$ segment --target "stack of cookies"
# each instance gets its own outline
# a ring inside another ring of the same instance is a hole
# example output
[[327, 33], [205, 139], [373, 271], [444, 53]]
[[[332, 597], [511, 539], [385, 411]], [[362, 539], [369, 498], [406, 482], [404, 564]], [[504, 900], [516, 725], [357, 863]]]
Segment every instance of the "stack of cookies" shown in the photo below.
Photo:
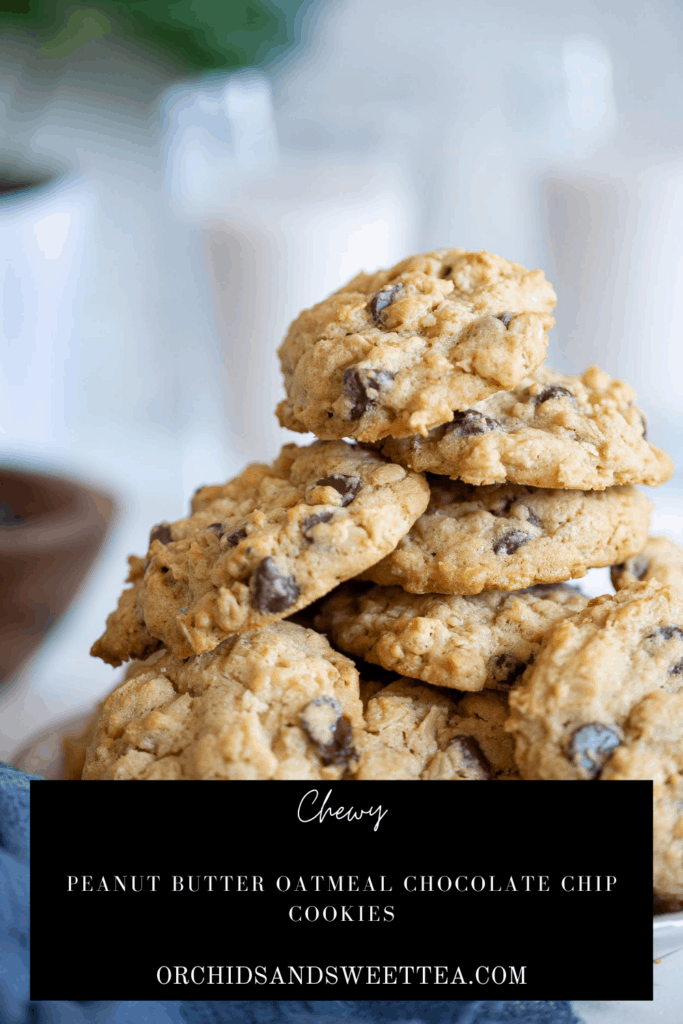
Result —
[[[635, 485], [657, 486], [672, 476], [672, 460], [648, 440], [633, 388], [594, 366], [575, 378], [543, 366], [556, 296], [542, 274], [493, 255], [453, 249], [409, 258], [390, 270], [361, 275], [294, 321], [279, 351], [287, 395], [276, 411], [283, 427], [318, 436], [311, 445], [286, 444], [273, 465], [251, 464], [237, 479], [196, 491], [188, 518], [152, 527], [146, 558], [130, 557], [129, 583], [92, 652], [114, 666], [135, 658], [126, 678], [105, 701], [86, 758], [83, 779], [655, 779], [661, 852], [656, 887], [663, 898], [683, 898], [683, 608], [680, 603], [683, 554], [665, 539], [648, 540], [651, 504]], [[600, 566], [612, 566], [616, 594], [590, 600], [565, 582]]]

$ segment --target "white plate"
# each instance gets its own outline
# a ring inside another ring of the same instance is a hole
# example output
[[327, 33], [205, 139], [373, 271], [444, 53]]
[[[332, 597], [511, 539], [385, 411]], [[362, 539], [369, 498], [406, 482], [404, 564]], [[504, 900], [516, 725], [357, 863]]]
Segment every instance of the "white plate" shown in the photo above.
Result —
[[578, 1018], [586, 1024], [680, 1024], [683, 1020], [683, 912], [659, 915], [653, 919], [653, 1001], [574, 1001], [572, 1006]]
[[680, 912], [660, 915], [654, 918], [653, 927], [653, 959], [657, 960], [678, 950], [683, 950], [683, 911]]

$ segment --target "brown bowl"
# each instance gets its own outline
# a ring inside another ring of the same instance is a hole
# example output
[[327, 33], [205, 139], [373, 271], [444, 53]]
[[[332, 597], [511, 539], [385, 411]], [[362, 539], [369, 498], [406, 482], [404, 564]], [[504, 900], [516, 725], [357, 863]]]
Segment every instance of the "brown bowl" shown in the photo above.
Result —
[[16, 676], [21, 666], [74, 597], [102, 543], [114, 509], [113, 497], [93, 490], [72, 479], [45, 473], [0, 468], [0, 687]]

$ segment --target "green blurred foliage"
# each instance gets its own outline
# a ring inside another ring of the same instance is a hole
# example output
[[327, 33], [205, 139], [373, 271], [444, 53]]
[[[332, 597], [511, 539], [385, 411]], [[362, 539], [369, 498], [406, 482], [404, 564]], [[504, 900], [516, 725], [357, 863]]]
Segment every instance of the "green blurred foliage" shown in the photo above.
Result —
[[39, 44], [38, 55], [45, 60], [60, 60], [68, 58], [87, 42], [104, 37], [135, 44], [182, 74], [262, 65], [277, 58], [296, 42], [302, 14], [315, 0], [126, 0], [98, 0], [86, 3], [75, 3], [71, 0], [0, 0], [0, 36], [10, 33], [31, 35]]

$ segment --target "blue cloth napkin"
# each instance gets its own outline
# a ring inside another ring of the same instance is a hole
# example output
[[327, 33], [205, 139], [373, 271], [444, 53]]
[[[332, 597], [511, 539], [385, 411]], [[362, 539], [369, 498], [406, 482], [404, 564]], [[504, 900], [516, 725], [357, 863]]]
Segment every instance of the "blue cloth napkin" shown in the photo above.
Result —
[[579, 1024], [567, 1002], [469, 1001], [429, 1001], [409, 1002], [379, 1001], [185, 1001], [141, 1002], [119, 1001], [77, 1002], [53, 1001], [33, 1002], [29, 1001], [29, 780], [34, 778], [0, 762], [0, 1024], [502, 1024], [513, 1021], [522, 1024]]

